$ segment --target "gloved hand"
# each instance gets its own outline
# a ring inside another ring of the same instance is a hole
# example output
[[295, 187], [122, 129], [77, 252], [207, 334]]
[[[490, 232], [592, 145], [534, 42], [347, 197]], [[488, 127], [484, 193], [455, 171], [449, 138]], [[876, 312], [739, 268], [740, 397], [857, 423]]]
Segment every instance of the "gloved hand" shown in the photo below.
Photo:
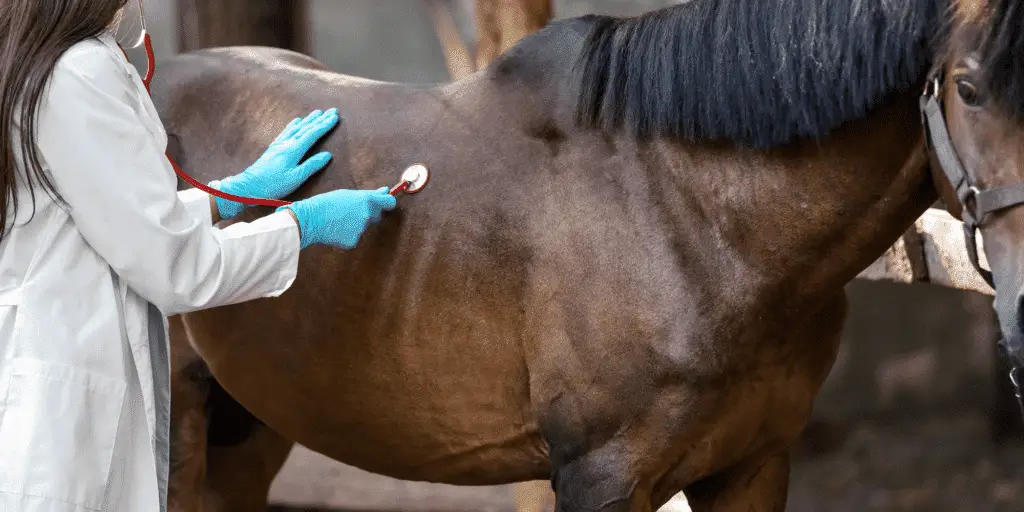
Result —
[[341, 248], [347, 250], [353, 249], [368, 225], [377, 223], [381, 218], [382, 211], [393, 209], [396, 205], [396, 199], [388, 193], [388, 187], [383, 187], [376, 190], [337, 190], [321, 194], [278, 208], [278, 211], [289, 208], [294, 213], [299, 223], [300, 233], [300, 245], [303, 249], [314, 244], [322, 244]]
[[[299, 165], [301, 159], [317, 141], [339, 122], [338, 110], [333, 108], [323, 112], [318, 109], [305, 118], [298, 118], [289, 123], [258, 160], [242, 173], [208, 184], [213, 188], [228, 193], [245, 197], [280, 199], [292, 193], [311, 176], [325, 167], [332, 157], [329, 152], [318, 153]], [[225, 220], [233, 218], [243, 211], [246, 205], [215, 196], [220, 217]]]

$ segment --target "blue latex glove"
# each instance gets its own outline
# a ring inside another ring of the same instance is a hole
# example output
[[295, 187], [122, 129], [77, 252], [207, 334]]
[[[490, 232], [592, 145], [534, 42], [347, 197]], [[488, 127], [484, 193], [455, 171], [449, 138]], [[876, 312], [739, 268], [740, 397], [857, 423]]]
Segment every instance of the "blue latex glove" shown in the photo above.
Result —
[[[332, 108], [323, 113], [318, 109], [305, 118], [297, 118], [290, 123], [269, 146], [265, 153], [251, 166], [242, 173], [209, 185], [223, 192], [245, 197], [281, 199], [292, 193], [315, 173], [324, 168], [331, 159], [330, 152], [321, 152], [311, 157], [300, 165], [300, 161], [313, 145], [339, 122], [337, 109]], [[215, 197], [221, 219], [230, 219], [242, 212], [246, 205], [237, 202]]]
[[298, 220], [300, 229], [300, 244], [303, 249], [314, 244], [323, 244], [349, 250], [355, 247], [368, 225], [377, 223], [381, 218], [382, 211], [393, 209], [396, 205], [396, 199], [388, 193], [388, 187], [383, 187], [376, 190], [337, 190], [321, 194], [278, 208], [292, 210]]

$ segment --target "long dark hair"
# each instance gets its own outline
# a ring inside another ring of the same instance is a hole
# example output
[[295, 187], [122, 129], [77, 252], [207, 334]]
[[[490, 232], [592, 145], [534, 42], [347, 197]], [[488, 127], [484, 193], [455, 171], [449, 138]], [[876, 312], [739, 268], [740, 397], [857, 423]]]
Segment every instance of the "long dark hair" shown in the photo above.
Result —
[[[36, 117], [45, 86], [56, 63], [63, 53], [76, 43], [99, 35], [113, 23], [119, 11], [128, 0], [3, 0], [4, 7], [0, 12], [0, 241], [5, 237], [9, 212], [17, 210], [16, 179], [16, 155], [20, 155], [28, 185], [32, 191], [33, 211], [35, 207], [34, 180], [39, 180], [44, 190], [62, 204], [63, 200], [43, 170], [36, 142]], [[14, 120], [20, 121], [19, 148], [14, 143]]]

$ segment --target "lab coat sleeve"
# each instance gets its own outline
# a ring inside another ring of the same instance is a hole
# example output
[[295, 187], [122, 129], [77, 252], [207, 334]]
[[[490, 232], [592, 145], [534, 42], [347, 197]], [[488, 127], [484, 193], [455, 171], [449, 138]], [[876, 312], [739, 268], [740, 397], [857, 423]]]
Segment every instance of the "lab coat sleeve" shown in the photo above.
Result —
[[38, 144], [57, 190], [70, 207], [70, 215], [84, 238], [138, 294], [150, 301], [167, 316], [264, 297], [278, 296], [291, 286], [297, 271], [300, 235], [294, 219], [287, 212], [278, 212], [250, 223], [236, 223], [222, 230], [211, 225], [209, 212], [199, 219], [191, 214], [176, 189], [176, 176], [157, 141], [146, 131], [133, 105], [138, 95], [132, 83], [112, 54], [95, 48], [61, 57], [39, 111]]
[[208, 224], [213, 224], [210, 198], [209, 194], [197, 188], [189, 188], [178, 192], [178, 196], [191, 216]]

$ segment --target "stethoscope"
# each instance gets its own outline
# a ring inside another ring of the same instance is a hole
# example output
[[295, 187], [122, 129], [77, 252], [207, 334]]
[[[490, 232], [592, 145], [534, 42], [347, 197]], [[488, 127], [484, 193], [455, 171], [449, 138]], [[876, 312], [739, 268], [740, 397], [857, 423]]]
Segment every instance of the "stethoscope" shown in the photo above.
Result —
[[[192, 186], [214, 196], [244, 204], [277, 207], [291, 204], [290, 201], [239, 196], [219, 191], [200, 182], [183, 171], [177, 164], [170, 155], [165, 153], [168, 160], [177, 175]], [[132, 43], [127, 45], [118, 42], [124, 52], [124, 47], [137, 48], [140, 44], [144, 46], [147, 60], [147, 69], [142, 81], [147, 92], [150, 93], [150, 84], [155, 71], [155, 59], [151, 37], [147, 29], [146, 25], [142, 0], [137, 0], [138, 16], [131, 16], [131, 22], [139, 21], [139, 34], [133, 34]], [[396, 197], [398, 193], [414, 194], [422, 190], [429, 180], [429, 169], [423, 164], [417, 163], [406, 168], [401, 175], [400, 182], [389, 189], [389, 194]]]

